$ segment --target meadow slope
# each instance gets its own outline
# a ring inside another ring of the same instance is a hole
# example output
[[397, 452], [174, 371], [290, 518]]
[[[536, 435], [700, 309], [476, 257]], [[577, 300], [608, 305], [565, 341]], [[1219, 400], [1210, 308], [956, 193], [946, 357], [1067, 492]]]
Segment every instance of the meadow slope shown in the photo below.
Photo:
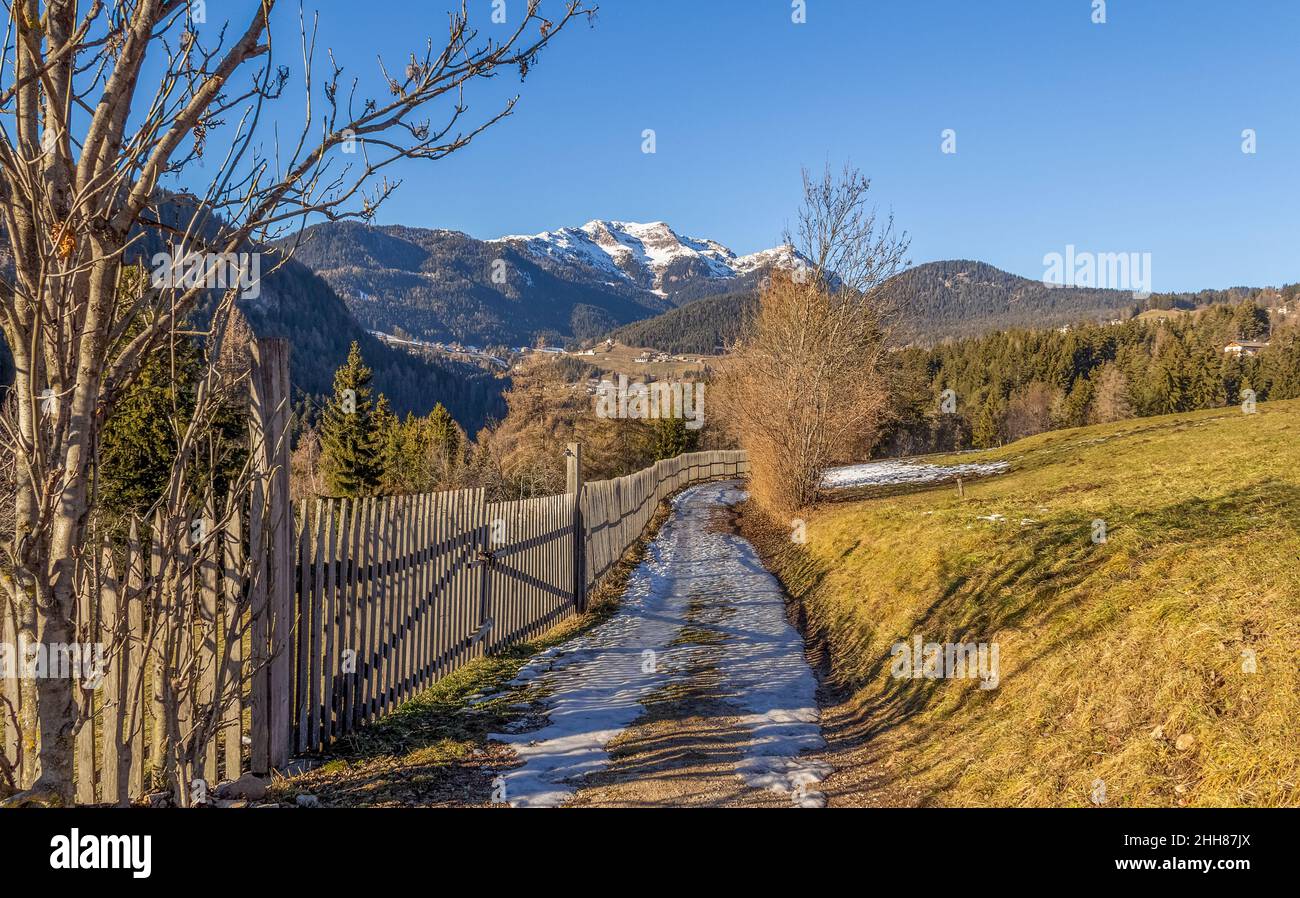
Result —
[[[746, 516], [745, 526], [795, 599], [823, 677], [823, 721], [835, 771], [822, 785], [832, 804], [1218, 806], [1300, 804], [1300, 672], [1300, 400], [1261, 404], [1252, 416], [1235, 407], [1043, 434], [996, 450], [926, 460], [1009, 461], [1010, 473], [966, 485], [964, 499], [951, 484], [826, 505], [809, 518], [804, 546]], [[928, 642], [998, 643], [1001, 679], [996, 689], [980, 690], [978, 680], [894, 678], [890, 646], [917, 636]], [[1093, 540], [1095, 520], [1105, 521], [1106, 541]]]

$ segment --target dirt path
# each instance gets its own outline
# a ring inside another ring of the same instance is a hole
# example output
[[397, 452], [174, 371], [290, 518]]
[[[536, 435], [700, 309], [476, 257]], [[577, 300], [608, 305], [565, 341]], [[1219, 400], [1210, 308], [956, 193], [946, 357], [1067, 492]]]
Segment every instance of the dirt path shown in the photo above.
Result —
[[816, 701], [816, 681], [805, 661], [803, 640], [787, 620], [781, 586], [762, 566], [749, 543], [729, 531], [728, 508], [743, 496], [736, 483], [729, 482], [694, 486], [674, 498], [674, 510], [630, 580], [620, 609], [611, 619], [585, 635], [535, 656], [513, 681], [535, 705], [537, 728], [492, 736], [511, 747], [522, 763], [500, 771], [494, 782], [495, 797], [515, 805], [660, 805], [821, 806], [825, 799], [816, 788], [830, 768], [803, 755], [823, 748]]

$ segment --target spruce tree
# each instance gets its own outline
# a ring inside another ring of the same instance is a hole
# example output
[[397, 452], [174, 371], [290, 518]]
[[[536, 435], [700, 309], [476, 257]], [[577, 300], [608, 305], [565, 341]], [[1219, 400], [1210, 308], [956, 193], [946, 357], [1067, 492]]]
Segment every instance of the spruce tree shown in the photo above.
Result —
[[668, 459], [692, 450], [693, 445], [697, 442], [696, 433], [687, 429], [685, 419], [678, 417], [668, 417], [655, 420], [653, 428], [652, 450], [656, 460]]
[[972, 443], [977, 448], [991, 448], [1000, 445], [1003, 413], [1003, 401], [1000, 395], [993, 393], [985, 398], [972, 425]]
[[463, 457], [465, 448], [465, 435], [448, 410], [439, 401], [424, 422], [436, 461], [441, 470], [440, 485], [446, 487], [453, 482]]
[[409, 411], [404, 421], [392, 413], [386, 397], [381, 394], [376, 404], [375, 423], [380, 449], [380, 490], [385, 495], [428, 492], [430, 488], [426, 471], [423, 429], [422, 421]]
[[[180, 444], [180, 435], [192, 424], [199, 381], [204, 377], [207, 365], [200, 338], [179, 332], [147, 355], [139, 375], [123, 392], [101, 434], [96, 489], [104, 508], [116, 515], [145, 514], [165, 491]], [[195, 493], [210, 486], [214, 494], [222, 497], [243, 466], [247, 455], [247, 403], [229, 394], [221, 394], [187, 461], [185, 476]], [[146, 322], [142, 321], [127, 329], [128, 338], [141, 332]], [[228, 333], [226, 347], [233, 357], [233, 345], [240, 337]], [[239, 375], [234, 362], [223, 373], [232, 378]], [[189, 322], [181, 321], [178, 329], [189, 332]], [[139, 269], [132, 269], [133, 276], [144, 277]]]
[[334, 496], [356, 497], [373, 494], [379, 485], [382, 472], [380, 435], [375, 408], [371, 398], [372, 371], [364, 363], [357, 343], [353, 341], [347, 360], [336, 372], [334, 380], [334, 396], [327, 404], [322, 417], [320, 432], [322, 462], [327, 490]]
[[150, 354], [138, 377], [122, 395], [102, 432], [97, 489], [105, 506], [110, 512], [144, 514], [160, 496], [167, 482], [178, 445], [176, 425], [183, 427], [192, 418], [194, 403], [193, 386], [199, 375], [200, 360], [197, 348], [187, 337], [176, 342], [174, 370], [170, 351], [164, 347]]

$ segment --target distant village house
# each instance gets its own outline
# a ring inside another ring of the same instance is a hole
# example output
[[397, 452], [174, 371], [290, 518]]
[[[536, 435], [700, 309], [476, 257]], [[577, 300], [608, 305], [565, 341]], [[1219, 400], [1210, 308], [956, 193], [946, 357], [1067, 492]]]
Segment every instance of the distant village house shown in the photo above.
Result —
[[1225, 345], [1223, 351], [1229, 354], [1254, 356], [1270, 344], [1263, 342], [1239, 340], [1233, 340]]

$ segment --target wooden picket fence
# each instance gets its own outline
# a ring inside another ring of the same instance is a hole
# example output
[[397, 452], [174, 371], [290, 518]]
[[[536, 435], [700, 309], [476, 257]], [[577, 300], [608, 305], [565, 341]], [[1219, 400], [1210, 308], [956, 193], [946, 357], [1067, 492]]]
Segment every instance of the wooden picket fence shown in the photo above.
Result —
[[[312, 752], [400, 704], [467, 662], [536, 636], [580, 610], [583, 598], [643, 533], [659, 503], [684, 485], [716, 478], [744, 476], [749, 469], [743, 452], [716, 451], [682, 455], [623, 478], [582, 484], [578, 503], [572, 494], [504, 502], [485, 502], [482, 489], [363, 499], [322, 499], [299, 506], [295, 524], [298, 582], [295, 625], [292, 746], [297, 754]], [[584, 571], [576, 589], [574, 573]]]
[[[748, 473], [744, 452], [702, 452], [679, 456], [623, 478], [581, 484], [579, 492], [518, 501], [487, 502], [481, 489], [373, 498], [312, 500], [292, 508], [289, 545], [277, 546], [276, 510], [256, 483], [251, 501], [197, 545], [176, 587], [190, 590], [200, 614], [185, 655], [199, 673], [199, 701], [217, 701], [219, 667], [231, 695], [220, 707], [220, 732], [200, 747], [195, 776], [211, 783], [243, 773], [284, 770], [292, 756], [312, 753], [392, 709], [467, 662], [537, 635], [579, 611], [586, 595], [643, 533], [660, 502], [687, 484]], [[136, 592], [149, 575], [157, 538], [147, 530], [125, 548], [125, 566], [119, 569], [106, 554], [100, 618], [91, 634], [113, 645], [103, 683], [95, 693], [95, 716], [77, 734], [77, 799], [82, 802], [125, 803], [149, 790], [146, 771], [157, 766], [164, 750], [160, 700], [151, 681], [150, 627], [163, 601], [120, 603], [116, 597]], [[286, 554], [291, 577], [273, 575]]]
[[[533, 637], [585, 608], [585, 597], [644, 532], [660, 502], [687, 484], [749, 473], [744, 452], [714, 451], [685, 454], [619, 479], [583, 483], [580, 446], [569, 445], [567, 493], [518, 501], [486, 502], [483, 489], [384, 497], [311, 500], [290, 507], [288, 473], [289, 374], [287, 342], [265, 338], [255, 342], [249, 396], [254, 475], [248, 495], [226, 500], [219, 516], [210, 503], [198, 523], [175, 518], [133, 522], [121, 545], [97, 548], [90, 571], [101, 597], [95, 609], [86, 588], [76, 616], [79, 642], [104, 645], [103, 679], [78, 683], [91, 698], [91, 714], [76, 733], [75, 784], [78, 803], [124, 804], [150, 791], [150, 771], [161, 771], [173, 737], [165, 728], [164, 693], [179, 670], [190, 672], [177, 726], [194, 750], [192, 784], [285, 770], [293, 756], [313, 753], [400, 704], [467, 662]], [[20, 708], [20, 685], [12, 675], [0, 681], [0, 696]], [[0, 638], [14, 646], [17, 626], [1, 604]], [[5, 724], [1, 746], [10, 760], [16, 757], [17, 734]], [[180, 547], [178, 557], [163, 563], [164, 545]]]
[[660, 503], [683, 486], [713, 479], [744, 476], [750, 471], [744, 451], [711, 451], [685, 454], [659, 462], [639, 472], [619, 478], [583, 484], [581, 509], [585, 535], [583, 552], [587, 588], [593, 587], [641, 536]]

